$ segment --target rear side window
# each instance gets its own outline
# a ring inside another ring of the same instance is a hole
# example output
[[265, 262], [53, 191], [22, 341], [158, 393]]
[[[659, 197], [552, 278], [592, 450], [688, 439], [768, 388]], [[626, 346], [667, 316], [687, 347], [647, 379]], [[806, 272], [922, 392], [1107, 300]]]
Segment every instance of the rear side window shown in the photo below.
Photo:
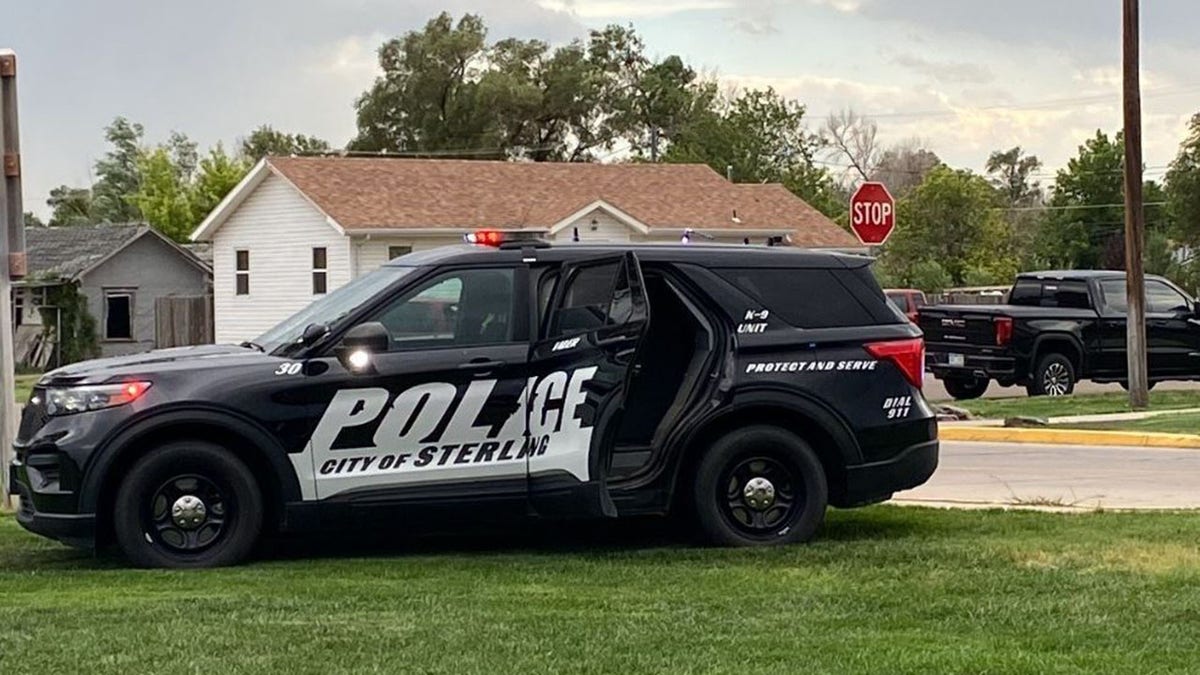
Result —
[[909, 296], [904, 293], [888, 293], [887, 296], [901, 312], [906, 312], [910, 311], [909, 301]]
[[[725, 280], [759, 302], [772, 313], [793, 326], [804, 328], [822, 328], [871, 325], [882, 322], [840, 281], [836, 271], [827, 269], [765, 268], [732, 268], [712, 270]], [[886, 303], [882, 293], [876, 290], [881, 305]]]
[[1023, 280], [1016, 283], [1010, 295], [1009, 304], [1016, 305], [1060, 308], [1087, 309], [1091, 307], [1087, 282], [1079, 281], [1036, 280]]

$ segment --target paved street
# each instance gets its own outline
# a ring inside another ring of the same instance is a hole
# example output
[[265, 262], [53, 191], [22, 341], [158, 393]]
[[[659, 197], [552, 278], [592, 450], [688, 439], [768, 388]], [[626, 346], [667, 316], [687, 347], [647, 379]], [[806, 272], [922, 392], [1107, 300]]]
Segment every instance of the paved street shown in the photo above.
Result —
[[[940, 381], [936, 380], [931, 374], [926, 373], [923, 390], [927, 399], [931, 401], [943, 401], [951, 398], [946, 392]], [[1077, 384], [1075, 394], [1090, 394], [1125, 391], [1117, 384], [1099, 384], [1085, 381]], [[985, 394], [984, 398], [994, 398], [1026, 396], [1024, 387], [1000, 387], [997, 383], [993, 382]], [[1181, 382], [1164, 382], [1157, 385], [1154, 391], [1167, 390], [1192, 390], [1200, 392], [1200, 382]]]
[[1200, 508], [1200, 451], [1132, 448], [943, 442], [940, 466], [930, 482], [914, 490], [898, 494], [897, 501], [970, 505], [1011, 504], [1089, 508], [1099, 507], [1125, 509], [1162, 508]]

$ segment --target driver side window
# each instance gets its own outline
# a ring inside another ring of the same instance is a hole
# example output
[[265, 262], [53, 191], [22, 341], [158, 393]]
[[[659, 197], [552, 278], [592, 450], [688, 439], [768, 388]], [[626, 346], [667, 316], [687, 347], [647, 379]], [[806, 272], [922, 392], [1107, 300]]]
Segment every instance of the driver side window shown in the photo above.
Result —
[[1150, 313], [1172, 313], [1190, 310], [1190, 304], [1184, 296], [1167, 285], [1155, 280], [1146, 280], [1147, 305], [1145, 310]]
[[513, 340], [514, 295], [513, 290], [513, 268], [496, 268], [453, 271], [439, 275], [393, 301], [374, 318], [388, 330], [391, 340], [391, 351], [507, 343]]

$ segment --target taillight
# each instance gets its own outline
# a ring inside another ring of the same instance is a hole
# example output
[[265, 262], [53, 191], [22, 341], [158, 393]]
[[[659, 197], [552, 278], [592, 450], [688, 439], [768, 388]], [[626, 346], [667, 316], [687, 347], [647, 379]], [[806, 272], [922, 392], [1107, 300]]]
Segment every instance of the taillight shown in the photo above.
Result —
[[925, 356], [925, 347], [923, 337], [903, 340], [869, 343], [864, 345], [864, 349], [872, 356], [877, 359], [891, 361], [911, 384], [919, 389], [923, 387]]
[[1013, 319], [1010, 317], [996, 317], [994, 320], [995, 341], [997, 346], [1005, 346], [1011, 341], [1013, 328]]

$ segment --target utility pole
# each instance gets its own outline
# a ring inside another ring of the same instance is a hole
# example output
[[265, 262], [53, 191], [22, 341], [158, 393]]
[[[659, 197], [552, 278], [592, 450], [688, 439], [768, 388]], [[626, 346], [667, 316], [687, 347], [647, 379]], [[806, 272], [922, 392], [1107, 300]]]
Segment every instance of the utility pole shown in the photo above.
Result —
[[0, 260], [0, 477], [4, 508], [12, 508], [12, 495], [8, 493], [9, 484], [8, 473], [11, 460], [12, 445], [16, 431], [15, 384], [14, 377], [15, 363], [12, 316], [12, 281], [24, 277], [26, 270], [23, 206], [22, 202], [16, 79], [17, 64], [15, 53], [7, 49], [0, 49], [0, 168]]
[[1140, 88], [1140, 51], [1139, 0], [1123, 0], [1124, 124], [1125, 157], [1124, 161], [1125, 199], [1125, 255], [1127, 287], [1127, 356], [1129, 401], [1132, 409], [1146, 409], [1149, 404], [1147, 369], [1147, 344], [1145, 326], [1143, 251], [1144, 234], [1141, 103]]

